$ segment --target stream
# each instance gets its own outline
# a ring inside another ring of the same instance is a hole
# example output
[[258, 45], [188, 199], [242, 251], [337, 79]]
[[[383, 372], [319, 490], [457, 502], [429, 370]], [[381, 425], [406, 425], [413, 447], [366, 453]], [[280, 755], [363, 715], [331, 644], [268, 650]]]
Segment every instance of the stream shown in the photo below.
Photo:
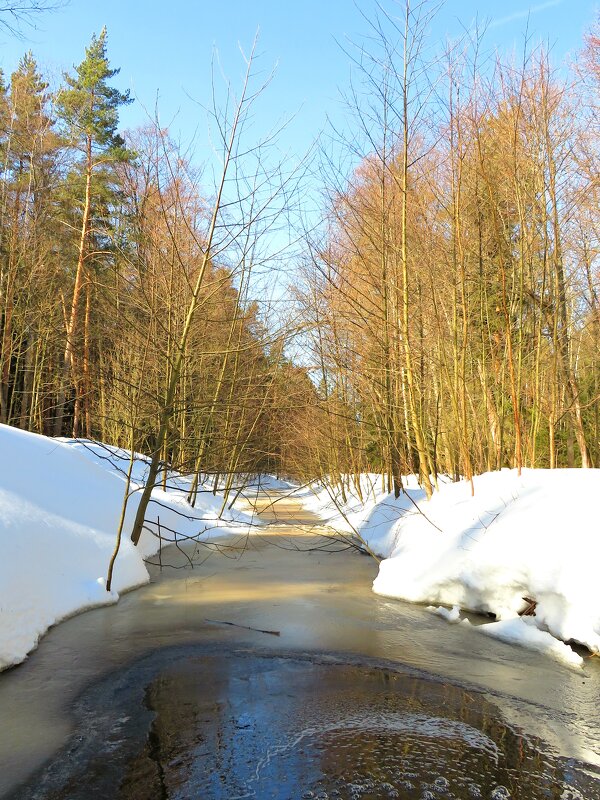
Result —
[[117, 605], [87, 611], [52, 628], [26, 662], [0, 675], [0, 797], [12, 800], [114, 798], [128, 799], [341, 798], [370, 800], [380, 798], [600, 799], [600, 658], [587, 658], [584, 670], [569, 669], [543, 655], [482, 636], [471, 626], [450, 625], [421, 606], [383, 599], [370, 591], [377, 563], [334, 539], [324, 537], [318, 520], [293, 500], [259, 497], [256, 508], [269, 524], [253, 535], [218, 540], [211, 546], [168, 547], [162, 554], [163, 567], [150, 566], [151, 584], [123, 596]]

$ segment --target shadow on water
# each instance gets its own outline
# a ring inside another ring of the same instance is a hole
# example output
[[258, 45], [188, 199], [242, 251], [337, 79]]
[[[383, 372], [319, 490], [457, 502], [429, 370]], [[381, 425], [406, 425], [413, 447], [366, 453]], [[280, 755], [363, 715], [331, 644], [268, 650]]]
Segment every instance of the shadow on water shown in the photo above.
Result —
[[103, 681], [80, 700], [81, 732], [56, 761], [15, 797], [81, 800], [97, 797], [125, 800], [183, 800], [189, 798], [232, 800], [239, 798], [346, 798], [350, 800], [378, 800], [382, 798], [471, 798], [576, 799], [600, 797], [598, 777], [577, 762], [548, 755], [538, 741], [503, 723], [497, 708], [480, 694], [403, 672], [294, 657], [286, 658], [222, 652], [200, 655], [197, 650], [181, 648], [148, 656], [125, 671], [117, 680]]

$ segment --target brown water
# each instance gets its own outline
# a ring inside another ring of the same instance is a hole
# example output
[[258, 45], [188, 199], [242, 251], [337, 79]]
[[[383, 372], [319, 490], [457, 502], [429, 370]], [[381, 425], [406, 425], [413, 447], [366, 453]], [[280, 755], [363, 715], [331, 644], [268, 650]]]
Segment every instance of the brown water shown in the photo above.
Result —
[[[165, 553], [164, 560], [179, 568], [153, 569], [153, 583], [122, 598], [117, 606], [93, 610], [60, 624], [47, 635], [28, 662], [0, 676], [0, 795], [23, 797], [158, 797], [428, 797], [507, 796], [520, 797], [600, 797], [597, 773], [580, 769], [578, 761], [600, 764], [600, 672], [596, 659], [582, 673], [569, 670], [538, 654], [490, 640], [463, 626], [451, 626], [417, 606], [383, 600], [369, 591], [377, 567], [371, 559], [341, 548], [339, 540], [323, 540], [315, 519], [288, 501], [276, 503], [278, 523], [257, 534], [197, 551], [193, 570], [180, 552]], [[38, 770], [25, 788], [15, 794], [15, 787]]]

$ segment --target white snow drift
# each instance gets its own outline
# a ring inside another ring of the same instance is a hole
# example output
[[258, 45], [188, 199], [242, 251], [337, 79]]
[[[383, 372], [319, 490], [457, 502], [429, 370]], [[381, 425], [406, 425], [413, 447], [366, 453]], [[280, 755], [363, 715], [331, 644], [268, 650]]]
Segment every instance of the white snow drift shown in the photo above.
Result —
[[[505, 470], [477, 476], [474, 480], [475, 494], [472, 498], [469, 482], [443, 483], [428, 503], [412, 477], [407, 483], [407, 493], [397, 498], [382, 491], [380, 479], [364, 475], [361, 484], [364, 503], [358, 502], [356, 490], [350, 486], [346, 502], [339, 502], [339, 510], [332, 504], [328, 493], [321, 489], [308, 502], [336, 527], [355, 527], [373, 550], [384, 557], [373, 588], [380, 595], [492, 614], [501, 622], [478, 626], [481, 632], [541, 650], [570, 663], [581, 663], [581, 658], [562, 642], [576, 641], [600, 653], [600, 470], [563, 469], [549, 470]], [[535, 601], [535, 615], [527, 620], [518, 617], [528, 603], [525, 597]]]
[[[149, 577], [142, 558], [158, 550], [158, 539], [145, 531], [137, 549], [131, 544], [129, 536], [138, 501], [137, 494], [130, 499], [120, 553], [116, 565], [112, 592], [106, 592], [104, 578], [114, 546], [124, 492], [128, 453], [89, 442], [61, 441], [0, 425], [0, 669], [22, 661], [44, 632], [54, 623], [85, 608], [116, 602], [119, 593], [147, 582]], [[230, 514], [227, 523], [217, 519], [223, 498], [201, 493], [194, 509], [185, 500], [186, 480], [170, 474], [168, 491], [155, 490], [147, 517], [151, 528], [159, 516], [163, 534], [168, 538], [169, 528], [190, 536], [218, 528], [220, 532], [247, 531], [247, 517], [237, 512]], [[148, 463], [141, 456], [135, 465], [133, 479], [141, 482]]]
[[[369, 547], [383, 557], [373, 589], [381, 595], [440, 606], [434, 610], [451, 622], [461, 622], [461, 609], [494, 614], [499, 621], [477, 626], [478, 631], [514, 643], [524, 644], [573, 665], [582, 660], [565, 642], [575, 641], [600, 654], [600, 470], [523, 470], [522, 476], [508, 470], [476, 476], [474, 498], [467, 482], [443, 482], [429, 502], [413, 477], [405, 480], [406, 491], [397, 498], [383, 491], [380, 476], [361, 475], [360, 494], [350, 481], [343, 499], [333, 503], [330, 491], [314, 486], [297, 492], [303, 502], [337, 530], [357, 530]], [[117, 601], [119, 593], [149, 581], [143, 558], [157, 550], [158, 538], [146, 532], [136, 549], [129, 537], [139, 495], [131, 497], [111, 594], [106, 591], [104, 581], [117, 530], [130, 454], [98, 443], [52, 439], [0, 425], [0, 669], [22, 661], [50, 625], [85, 608]], [[223, 499], [203, 491], [193, 510], [186, 500], [190, 481], [172, 472], [166, 491], [155, 488], [146, 521], [155, 532], [159, 518], [163, 537], [168, 538], [170, 530], [209, 538], [210, 531], [247, 533], [249, 518], [236, 510], [218, 520]], [[142, 485], [148, 464], [144, 456], [137, 457], [133, 473], [134, 485]], [[290, 485], [272, 480], [260, 489], [286, 489]], [[518, 616], [528, 604], [536, 614], [526, 619]]]

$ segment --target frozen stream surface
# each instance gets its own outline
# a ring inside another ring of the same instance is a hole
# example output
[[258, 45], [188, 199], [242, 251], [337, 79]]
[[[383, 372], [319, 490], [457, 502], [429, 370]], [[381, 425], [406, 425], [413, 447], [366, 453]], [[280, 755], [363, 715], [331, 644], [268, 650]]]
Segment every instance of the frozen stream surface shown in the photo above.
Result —
[[0, 675], [0, 796], [10, 798], [106, 798], [141, 799], [166, 798], [357, 798], [513, 798], [600, 799], [600, 658], [587, 659], [584, 671], [568, 669], [544, 656], [480, 636], [469, 627], [452, 625], [417, 606], [381, 599], [369, 590], [377, 567], [371, 559], [340, 547], [319, 537], [315, 519], [288, 501], [276, 505], [278, 520], [258, 535], [194, 553], [194, 569], [174, 547], [163, 553], [164, 562], [181, 568], [154, 568], [153, 583], [122, 598], [118, 605], [86, 612], [55, 627], [25, 663]]

